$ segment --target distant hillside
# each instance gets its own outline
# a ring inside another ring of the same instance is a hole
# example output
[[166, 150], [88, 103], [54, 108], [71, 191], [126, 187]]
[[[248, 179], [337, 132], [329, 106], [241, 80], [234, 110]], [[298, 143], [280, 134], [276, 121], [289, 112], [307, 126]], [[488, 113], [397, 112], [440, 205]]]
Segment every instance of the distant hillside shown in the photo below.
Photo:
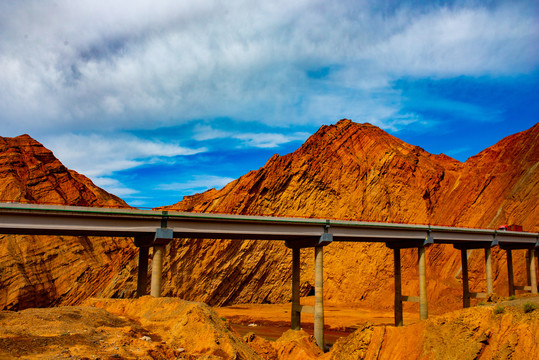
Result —
[[[322, 127], [296, 151], [284, 156], [275, 155], [259, 170], [249, 172], [218, 191], [214, 190], [186, 197], [181, 202], [165, 208], [172, 210], [223, 213], [313, 217], [495, 228], [504, 223], [519, 223], [528, 231], [539, 231], [539, 125], [506, 138], [463, 163], [444, 155], [432, 155], [420, 148], [406, 143], [369, 124], [358, 124], [348, 120], [341, 120], [335, 125]], [[167, 266], [166, 294], [218, 304], [237, 302], [276, 302], [290, 300], [290, 252], [281, 243], [220, 241], [191, 242], [175, 243], [170, 249], [171, 259]], [[374, 306], [391, 308], [393, 301], [393, 254], [382, 244], [354, 244], [336, 243], [327, 247], [325, 253], [325, 296], [329, 301], [346, 303], [363, 301]], [[427, 252], [428, 290], [430, 299], [444, 298], [443, 302], [430, 302], [440, 311], [461, 306], [460, 254], [450, 246], [431, 246]], [[404, 292], [411, 294], [417, 293], [416, 251], [408, 250], [404, 252], [403, 267]], [[484, 287], [483, 253], [477, 250], [472, 252], [470, 262], [471, 288], [481, 292]], [[501, 294], [507, 293], [505, 253], [494, 251], [495, 289]], [[313, 287], [312, 251], [304, 251], [302, 270], [302, 294], [307, 295]], [[522, 252], [517, 252], [516, 267], [523, 267]]]
[[[109, 296], [114, 295], [113, 284], [118, 287], [129, 277], [130, 262], [137, 255], [131, 239], [118, 238], [29, 236], [0, 235], [0, 309], [16, 309], [78, 303], [87, 297], [102, 294]], [[28, 135], [12, 138], [0, 138], [0, 201], [11, 201], [37, 203], [113, 207], [129, 207], [124, 201], [94, 185], [88, 178], [64, 167], [53, 154]]]

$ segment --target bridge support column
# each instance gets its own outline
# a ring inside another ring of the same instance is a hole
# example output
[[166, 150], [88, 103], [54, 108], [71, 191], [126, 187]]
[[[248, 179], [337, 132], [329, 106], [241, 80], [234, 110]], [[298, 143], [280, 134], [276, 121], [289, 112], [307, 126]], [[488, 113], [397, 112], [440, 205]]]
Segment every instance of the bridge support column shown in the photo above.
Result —
[[394, 270], [395, 292], [395, 301], [394, 305], [395, 323], [395, 327], [403, 326], [403, 316], [402, 293], [401, 266], [400, 248], [393, 248], [394, 256]]
[[491, 248], [485, 248], [485, 260], [486, 272], [486, 276], [487, 294], [491, 294], [494, 292], [493, 287], [493, 274], [492, 269], [491, 252]]
[[529, 249], [528, 252], [528, 259], [529, 276], [531, 288], [531, 293], [536, 294], [538, 293], [537, 281], [536, 276], [535, 253], [535, 249]]
[[301, 330], [301, 322], [300, 299], [300, 248], [292, 248], [292, 297], [291, 320], [291, 330]]
[[463, 292], [463, 308], [467, 308], [470, 307], [470, 299], [469, 286], [468, 269], [468, 265], [467, 248], [462, 248], [464, 249], [460, 249], [461, 253], [462, 280]]
[[149, 251], [149, 247], [139, 247], [138, 267], [137, 288], [136, 298], [146, 295], [147, 279], [148, 265]]
[[[402, 244], [398, 244], [387, 242], [386, 245], [387, 246], [394, 251], [394, 287], [395, 293], [394, 306], [395, 326], [398, 327], [403, 325], [403, 302], [405, 301], [418, 303], [419, 305], [420, 320], [428, 319], [427, 291], [425, 247], [431, 242], [427, 242], [422, 244], [416, 241]], [[419, 284], [419, 296], [410, 296], [402, 294], [402, 285], [401, 252], [403, 248], [418, 248], [418, 262]]]
[[529, 290], [531, 290], [531, 281], [530, 276], [531, 273], [530, 268], [530, 253], [529, 249], [526, 249], [525, 261], [526, 269], [526, 284], [530, 289], [526, 289]]
[[153, 244], [154, 240], [154, 236], [150, 234], [144, 234], [142, 235], [135, 236], [134, 241], [135, 246], [137, 247], [139, 252], [138, 257], [137, 289], [136, 296], [137, 298], [146, 295], [147, 284], [148, 278], [148, 267], [149, 249]]
[[152, 267], [151, 288], [151, 295], [155, 297], [160, 297], [161, 295], [162, 272], [163, 260], [164, 255], [166, 251], [166, 245], [156, 245], [153, 249]]
[[510, 249], [506, 249], [507, 262], [508, 278], [508, 288], [509, 296], [513, 296], [515, 295], [514, 276], [513, 267], [512, 250]]
[[426, 273], [426, 265], [425, 248], [426, 247], [422, 246], [418, 248], [418, 258], [419, 280], [419, 304], [420, 320], [424, 320], [428, 318], [427, 290]]
[[[314, 335], [318, 346], [325, 352], [324, 325], [323, 292], [323, 247], [332, 243], [333, 239], [333, 235], [329, 233], [329, 220], [328, 220], [320, 237], [316, 238], [285, 241], [285, 245], [293, 250], [292, 255], [292, 304], [291, 325], [292, 329], [300, 329], [300, 322], [301, 312], [314, 313]], [[314, 248], [314, 252], [315, 256], [314, 260], [315, 280], [315, 301], [314, 308], [311, 306], [302, 306], [300, 303], [299, 289], [300, 283], [300, 248]]]
[[314, 318], [314, 335], [317, 343], [320, 348], [325, 352], [324, 329], [324, 320], [323, 297], [323, 246], [315, 246], [315, 295]]
[[156, 229], [156, 231], [153, 243], [152, 274], [151, 283], [151, 295], [155, 297], [161, 297], [161, 292], [162, 276], [163, 260], [166, 250], [166, 246], [173, 238], [173, 229], [166, 228], [166, 219], [162, 219], [161, 228]]

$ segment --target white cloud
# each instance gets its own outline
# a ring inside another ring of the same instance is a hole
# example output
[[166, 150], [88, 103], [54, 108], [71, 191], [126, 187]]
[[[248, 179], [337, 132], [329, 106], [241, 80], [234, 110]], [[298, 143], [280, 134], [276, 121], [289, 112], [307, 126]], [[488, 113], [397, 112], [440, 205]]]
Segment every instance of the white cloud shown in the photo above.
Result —
[[127, 196], [131, 196], [139, 193], [137, 190], [127, 187], [116, 179], [108, 177], [97, 177], [92, 180], [96, 185], [117, 196], [122, 197]]
[[195, 128], [195, 133], [193, 138], [198, 141], [202, 141], [229, 137], [231, 134], [231, 132], [220, 130], [207, 125], [197, 125]]
[[537, 67], [539, 52], [537, 42], [539, 35], [539, 28], [536, 17], [531, 14], [526, 14], [526, 9], [515, 4], [493, 8], [480, 7], [474, 8], [443, 8], [408, 19], [408, 24], [383, 41], [376, 44], [367, 50], [366, 55], [377, 61], [393, 75], [435, 76], [441, 77], [465, 75], [478, 76], [491, 74], [498, 75], [506, 75], [530, 71]]
[[288, 135], [273, 133], [251, 133], [235, 134], [231, 137], [244, 141], [244, 146], [262, 148], [274, 148], [280, 145], [294, 141], [304, 141], [311, 135], [303, 132], [295, 132], [297, 133], [287, 134]]
[[[399, 111], [398, 94], [391, 94], [392, 98], [369, 96], [373, 92], [390, 92], [392, 80], [408, 76], [494, 76], [520, 74], [537, 68], [539, 37], [534, 5], [525, 3], [482, 6], [480, 2], [466, 2], [444, 7], [432, 5], [415, 9], [405, 3], [386, 12], [375, 2], [276, 1], [268, 2], [229, 1], [225, 4], [215, 1], [137, 1], [75, 1], [50, 2], [0, 2], [0, 12], [3, 40], [0, 44], [0, 121], [6, 136], [29, 132], [36, 136], [58, 132], [109, 131], [152, 128], [182, 124], [197, 118], [208, 119], [224, 116], [238, 120], [258, 121], [271, 125], [321, 123], [363, 112], [371, 113], [372, 123], [389, 123], [392, 119], [380, 117]], [[326, 79], [309, 78], [307, 71], [330, 66], [330, 72]], [[321, 113], [319, 101], [336, 98], [336, 104], [325, 102]], [[388, 106], [396, 110], [386, 112]]]
[[269, 148], [274, 148], [293, 141], [305, 141], [311, 134], [304, 132], [296, 132], [288, 134], [274, 133], [263, 133], [241, 132], [220, 130], [207, 125], [195, 126], [195, 133], [193, 138], [199, 141], [226, 138], [237, 139], [242, 141], [244, 147]]
[[84, 135], [67, 134], [50, 138], [44, 142], [45, 146], [52, 150], [55, 154], [65, 165], [94, 179], [98, 179], [111, 174], [115, 172], [125, 170], [172, 157], [191, 155], [206, 151], [205, 148], [192, 149], [173, 144], [146, 140], [131, 136], [105, 136], [96, 134]]
[[212, 175], [195, 175], [193, 180], [188, 181], [180, 183], [176, 183], [162, 184], [157, 187], [160, 190], [172, 191], [176, 191], [190, 193], [199, 192], [207, 190], [211, 188], [219, 189], [223, 187], [227, 184], [234, 180], [233, 178], [216, 176]]

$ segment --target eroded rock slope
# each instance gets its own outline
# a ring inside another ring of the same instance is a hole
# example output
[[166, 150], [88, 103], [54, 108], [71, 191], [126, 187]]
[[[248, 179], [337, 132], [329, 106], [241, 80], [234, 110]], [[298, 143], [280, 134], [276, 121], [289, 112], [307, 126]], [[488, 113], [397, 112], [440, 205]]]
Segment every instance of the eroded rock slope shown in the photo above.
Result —
[[[539, 124], [526, 131], [508, 137], [463, 163], [444, 155], [433, 155], [418, 147], [406, 143], [369, 124], [358, 124], [348, 120], [341, 120], [336, 125], [324, 126], [296, 151], [284, 156], [274, 155], [262, 168], [248, 173], [219, 190], [213, 190], [187, 197], [167, 209], [184, 211], [329, 218], [471, 227], [495, 228], [504, 223], [519, 223], [528, 231], [539, 231]], [[165, 294], [217, 304], [237, 302], [276, 302], [290, 300], [290, 252], [279, 242], [197, 241], [187, 240], [170, 245], [166, 272]], [[361, 244], [335, 243], [325, 249], [324, 294], [327, 300], [336, 303], [352, 303], [361, 301], [376, 307], [391, 307], [393, 302], [393, 254], [382, 244]], [[427, 250], [428, 292], [433, 310], [441, 312], [461, 305], [460, 254], [450, 246], [432, 246]], [[406, 250], [402, 256], [404, 291], [409, 294], [417, 293], [416, 250]], [[470, 283], [473, 291], [484, 291], [483, 253], [475, 249], [470, 255]], [[508, 291], [504, 252], [494, 250], [495, 290], [502, 295]], [[303, 253], [302, 276], [302, 295], [311, 292], [313, 281], [312, 251], [306, 249]], [[524, 251], [515, 252], [516, 274], [522, 274]], [[521, 283], [526, 280], [520, 275], [516, 281]]]
[[[132, 261], [137, 255], [131, 239], [121, 238], [69, 237], [0, 235], [0, 309], [22, 309], [30, 307], [41, 307], [62, 304], [76, 304], [90, 296], [99, 294], [118, 297], [127, 288], [122, 285], [131, 279], [131, 270], [137, 264]], [[0, 201], [6, 201], [85, 206], [128, 207], [124, 201], [94, 185], [88, 178], [63, 166], [53, 153], [26, 134], [15, 138], [0, 138]]]

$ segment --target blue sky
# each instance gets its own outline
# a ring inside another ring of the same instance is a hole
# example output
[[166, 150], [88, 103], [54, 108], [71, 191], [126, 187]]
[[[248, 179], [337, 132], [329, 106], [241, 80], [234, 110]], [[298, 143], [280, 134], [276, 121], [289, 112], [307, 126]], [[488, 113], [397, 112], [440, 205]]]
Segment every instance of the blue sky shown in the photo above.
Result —
[[463, 161], [506, 136], [527, 129], [539, 120], [539, 7], [536, 1], [283, 1], [260, 2], [233, 0], [222, 1], [20, 1], [0, 1], [0, 136], [16, 136], [26, 132], [49, 148], [65, 165], [90, 177], [96, 184], [121, 197], [133, 206], [150, 207], [173, 204], [186, 195], [223, 185], [249, 171], [260, 168], [274, 153], [285, 154], [295, 150], [323, 124], [333, 124], [342, 118], [374, 124], [402, 139], [435, 154], [442, 152]]

